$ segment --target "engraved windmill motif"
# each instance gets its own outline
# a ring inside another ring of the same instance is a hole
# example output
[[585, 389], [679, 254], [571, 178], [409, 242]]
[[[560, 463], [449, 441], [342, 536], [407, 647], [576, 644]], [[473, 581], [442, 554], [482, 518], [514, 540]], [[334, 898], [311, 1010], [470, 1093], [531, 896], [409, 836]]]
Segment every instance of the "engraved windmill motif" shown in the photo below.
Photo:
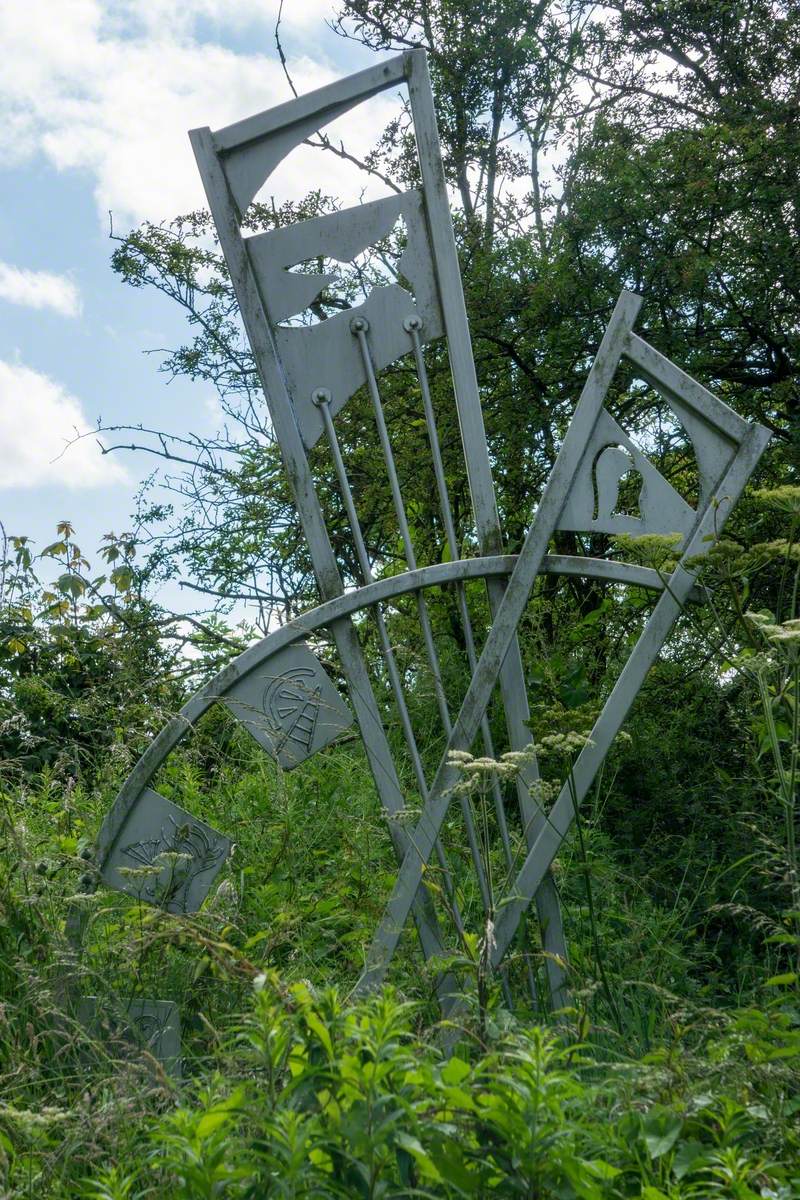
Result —
[[[355, 718], [399, 865], [396, 881], [359, 982], [364, 989], [383, 979], [409, 916], [414, 920], [424, 957], [439, 960], [464, 928], [457, 883], [441, 833], [452, 804], [458, 806], [484, 919], [494, 923], [493, 963], [508, 989], [504, 961], [513, 940], [524, 952], [526, 986], [535, 1004], [543, 999], [534, 964], [542, 961], [553, 1008], [564, 1004], [567, 951], [558, 896], [550, 868], [575, 815], [567, 783], [548, 812], [541, 807], [518, 627], [535, 580], [542, 573], [581, 575], [653, 589], [658, 601], [574, 768], [577, 803], [581, 802], [694, 583], [690, 562], [706, 552], [757, 463], [770, 435], [747, 423], [632, 332], [641, 299], [625, 291], [617, 303], [520, 555], [505, 556], [424, 52], [413, 51], [223, 129], [192, 131], [192, 144], [314, 565], [321, 603], [246, 651], [192, 698], [149, 747], [124, 785], [101, 831], [97, 854], [103, 880], [124, 891], [119, 857], [164, 827], [164, 800], [147, 787], [157, 768], [205, 711], [221, 700], [263, 748], [290, 770], [334, 740]], [[420, 187], [262, 234], [245, 233], [247, 207], [279, 163], [311, 134], [388, 87], [407, 86], [417, 145]], [[420, 564], [384, 407], [381, 372], [400, 358], [412, 364], [443, 543], [438, 561]], [[663, 398], [695, 449], [701, 493], [695, 507], [680, 496], [603, 404], [621, 358]], [[406, 570], [382, 577], [369, 553], [336, 419], [360, 388], [365, 393]], [[426, 364], [425, 346], [442, 337], [446, 342], [479, 556], [462, 559]], [[436, 704], [444, 751], [435, 774], [426, 771], [387, 617], [387, 606], [411, 597]], [[310, 259], [345, 263], [388, 236], [401, 221], [405, 237], [396, 280], [377, 284], [352, 308], [310, 325], [296, 322], [323, 294], [332, 272], [301, 269]], [[511, 789], [492, 779], [493, 833], [508, 877], [505, 897], [493, 896], [479, 832], [450, 755], [476, 748], [493, 759], [505, 749], [527, 752]], [[651, 570], [612, 560], [549, 554], [550, 540], [557, 531], [679, 534], [681, 561], [667, 582]], [[458, 614], [470, 683], [459, 698], [446, 689], [428, 607], [430, 588], [448, 588]], [[326, 450], [361, 577], [360, 586], [347, 590], [307, 453], [318, 444]], [[334, 642], [352, 711], [308, 644], [319, 632]], [[406, 788], [387, 731], [386, 705], [376, 697], [378, 676], [381, 697], [388, 693], [414, 784]], [[198, 872], [186, 894], [187, 911], [199, 906], [231, 844], [209, 830], [224, 848], [213, 866]], [[466, 585], [483, 580], [491, 618], [489, 628], [477, 628]], [[444, 1013], [454, 1013], [460, 981], [439, 968], [435, 984]], [[367, 614], [379, 648], [379, 661], [367, 655], [358, 614]], [[504, 743], [498, 745], [488, 718], [493, 695], [503, 709]], [[437, 904], [425, 877], [434, 856], [443, 884]], [[411, 832], [394, 817], [420, 805], [421, 817]], [[541, 952], [532, 955], [528, 910], [535, 909]], [[514, 839], [524, 847], [521, 865], [513, 856]]]
[[278, 754], [289, 740], [296, 744], [305, 757], [310, 753], [320, 705], [320, 688], [309, 688], [309, 676], [313, 679], [313, 673], [301, 670], [286, 673], [269, 685], [264, 694], [264, 710], [276, 737], [276, 750]]

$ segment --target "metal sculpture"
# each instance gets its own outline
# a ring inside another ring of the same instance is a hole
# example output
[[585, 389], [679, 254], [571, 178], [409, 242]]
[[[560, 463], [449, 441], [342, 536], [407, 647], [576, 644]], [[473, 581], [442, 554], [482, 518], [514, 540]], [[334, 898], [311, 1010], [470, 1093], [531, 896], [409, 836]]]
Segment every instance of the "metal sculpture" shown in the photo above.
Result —
[[[754, 468], [770, 435], [741, 418], [632, 332], [641, 299], [623, 292], [615, 308], [521, 553], [504, 555], [424, 51], [413, 51], [222, 130], [196, 129], [190, 136], [311, 554], [322, 603], [248, 649], [191, 699], [150, 745], [120, 791], [100, 833], [94, 864], [104, 883], [175, 913], [198, 909], [229, 852], [231, 842], [154, 792], [148, 785], [165, 758], [210, 706], [220, 700], [284, 769], [294, 769], [356, 720], [398, 860], [398, 876], [358, 985], [363, 989], [382, 980], [409, 916], [413, 918], [426, 959], [445, 954], [442, 914], [425, 884], [426, 865], [435, 853], [448, 895], [447, 918], [460, 928], [461, 917], [446, 855], [439, 836], [449, 804], [459, 802], [486, 917], [494, 920], [493, 965], [498, 969], [532, 902], [536, 907], [552, 1005], [565, 1003], [566, 944], [551, 865], [581, 802], [694, 583], [690, 562], [706, 552]], [[658, 601], [574, 768], [575, 797], [566, 784], [548, 813], [537, 800], [538, 777], [517, 628], [536, 576], [547, 572], [595, 577], [659, 591]], [[280, 161], [316, 130], [384, 89], [407, 84], [418, 150], [420, 188], [250, 237], [241, 231], [247, 207]], [[405, 355], [414, 364], [448, 562], [419, 566], [381, 398], [379, 372]], [[336, 427], [336, 416], [361, 387], [368, 394], [407, 570], [384, 579], [374, 575]], [[701, 484], [695, 508], [677, 494], [602, 404], [621, 358], [661, 395], [695, 448]], [[513, 885], [499, 908], [491, 894], [470, 806], [458, 792], [453, 751], [469, 751], [478, 737], [487, 756], [496, 755], [486, 710], [496, 686], [502, 699], [509, 747], [524, 752], [512, 807], [496, 777], [492, 784], [498, 839]], [[447, 747], [433, 781], [427, 780], [384, 613], [386, 603], [412, 594]], [[423, 351], [427, 342], [446, 337], [480, 556], [461, 559]], [[373, 287], [363, 303], [317, 324], [295, 324], [328, 284], [332, 273], [292, 271], [312, 258], [348, 262], [386, 235], [401, 220], [406, 234], [396, 280]], [[546, 553], [557, 530], [679, 534], [681, 559], [667, 581], [649, 569], [618, 562]], [[353, 615], [370, 612], [423, 813], [413, 833], [393, 818], [408, 807]], [[453, 587], [472, 678], [457, 715], [449, 708], [427, 605], [429, 587]], [[307, 454], [319, 442], [326, 443], [362, 576], [361, 586], [349, 592], [333, 551]], [[336, 645], [353, 714], [307, 643], [323, 629]], [[484, 580], [492, 619], [479, 655], [465, 584]], [[437, 990], [444, 1013], [453, 1013], [459, 987], [449, 970], [438, 971]], [[508, 830], [512, 823], [523, 832], [528, 855], [515, 873]], [[634, 503], [620, 507], [621, 480], [634, 474], [640, 482]], [[528, 985], [538, 997], [529, 959]]]

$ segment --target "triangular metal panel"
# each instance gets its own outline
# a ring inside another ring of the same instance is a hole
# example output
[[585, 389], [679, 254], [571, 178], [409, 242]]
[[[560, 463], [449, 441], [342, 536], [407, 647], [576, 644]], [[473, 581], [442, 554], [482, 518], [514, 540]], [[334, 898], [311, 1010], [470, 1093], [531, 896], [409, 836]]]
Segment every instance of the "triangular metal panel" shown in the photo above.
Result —
[[[559, 529], [614, 534], [680, 534], [682, 539], [688, 536], [696, 520], [696, 513], [664, 478], [608, 412], [604, 408], [600, 413], [558, 524]], [[617, 512], [620, 480], [630, 470], [637, 471], [642, 481], [635, 513]]]

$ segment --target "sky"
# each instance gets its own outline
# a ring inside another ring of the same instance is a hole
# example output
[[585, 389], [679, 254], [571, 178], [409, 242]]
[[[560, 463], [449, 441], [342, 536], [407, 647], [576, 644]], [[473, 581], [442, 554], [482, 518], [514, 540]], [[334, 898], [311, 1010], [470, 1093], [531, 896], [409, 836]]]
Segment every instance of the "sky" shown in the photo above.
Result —
[[[73, 440], [102, 423], [154, 426], [175, 433], [214, 433], [219, 413], [212, 385], [174, 380], [159, 372], [159, 348], [177, 346], [187, 329], [175, 305], [152, 291], [127, 288], [111, 271], [110, 216], [116, 233], [126, 232], [144, 220], [163, 221], [203, 205], [204, 197], [187, 136], [189, 128], [206, 125], [216, 128], [291, 98], [275, 49], [276, 0], [0, 0], [0, 40], [4, 59], [0, 82], [0, 518], [7, 535], [28, 534], [40, 549], [54, 539], [56, 522], [69, 518], [82, 548], [92, 559], [103, 534], [128, 530], [136, 491], [155, 464], [151, 457], [124, 452], [103, 455], [94, 436]], [[373, 54], [335, 34], [326, 24], [336, 10], [335, 0], [284, 0], [282, 41], [298, 90], [305, 91], [375, 62]], [[301, 198], [313, 182], [347, 201], [356, 197], [348, 166], [321, 152], [301, 149], [283, 164], [268, 183], [277, 201]], [[369, 148], [397, 100], [386, 95], [366, 106], [344, 134], [355, 153]]]

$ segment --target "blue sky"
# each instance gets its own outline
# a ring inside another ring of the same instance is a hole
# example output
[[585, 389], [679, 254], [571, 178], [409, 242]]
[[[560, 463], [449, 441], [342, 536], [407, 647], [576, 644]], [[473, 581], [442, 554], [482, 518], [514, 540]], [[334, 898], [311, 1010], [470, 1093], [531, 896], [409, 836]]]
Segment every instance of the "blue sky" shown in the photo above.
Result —
[[[0, 41], [5, 53], [0, 81], [0, 518], [8, 534], [29, 534], [41, 547], [53, 539], [55, 522], [66, 517], [74, 523], [81, 546], [92, 557], [103, 533], [127, 529], [138, 484], [153, 469], [154, 459], [129, 453], [103, 456], [92, 437], [64, 449], [74, 430], [90, 431], [97, 422], [153, 425], [174, 432], [212, 433], [217, 425], [213, 388], [169, 379], [158, 371], [158, 355], [146, 351], [179, 344], [185, 330], [180, 313], [157, 293], [127, 289], [110, 270], [109, 209], [119, 232], [146, 220], [163, 220], [201, 205], [204, 199], [185, 131], [200, 124], [218, 127], [290, 97], [274, 49], [275, 0], [0, 0]], [[336, 8], [334, 0], [284, 0], [283, 41], [299, 90], [304, 91], [368, 64], [372, 56], [325, 27]], [[291, 157], [269, 184], [277, 199], [298, 198], [324, 173], [325, 188], [348, 198], [354, 183], [337, 159], [308, 150]], [[367, 149], [388, 115], [388, 99], [348, 132], [354, 151]]]

